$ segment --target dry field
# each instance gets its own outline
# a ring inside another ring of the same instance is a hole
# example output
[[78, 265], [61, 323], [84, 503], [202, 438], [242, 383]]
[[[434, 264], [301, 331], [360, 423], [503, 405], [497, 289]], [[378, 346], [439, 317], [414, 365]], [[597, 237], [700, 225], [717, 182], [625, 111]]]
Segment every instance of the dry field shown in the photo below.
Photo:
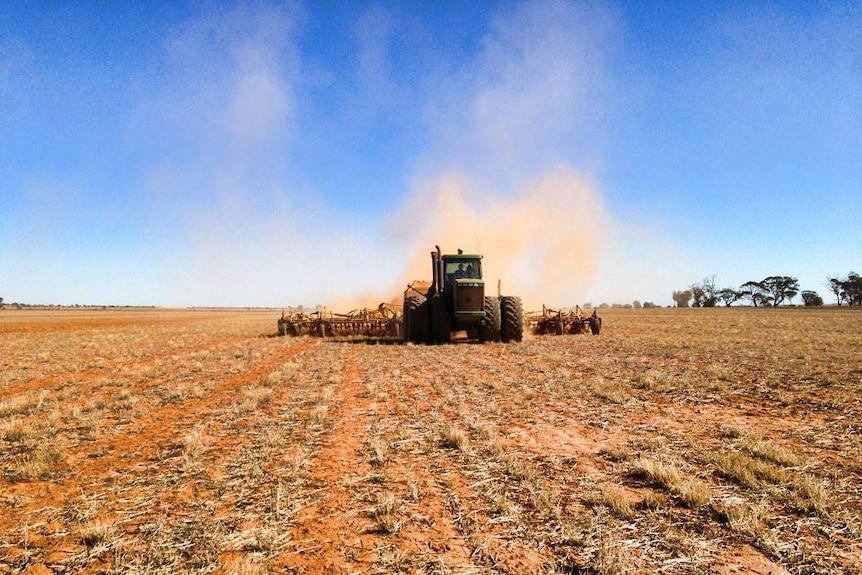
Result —
[[422, 573], [426, 574], [805, 573], [862, 573], [862, 309], [606, 310], [602, 336], [535, 337], [516, 345], [405, 346], [273, 337], [278, 312], [155, 310], [0, 311], [0, 573]]

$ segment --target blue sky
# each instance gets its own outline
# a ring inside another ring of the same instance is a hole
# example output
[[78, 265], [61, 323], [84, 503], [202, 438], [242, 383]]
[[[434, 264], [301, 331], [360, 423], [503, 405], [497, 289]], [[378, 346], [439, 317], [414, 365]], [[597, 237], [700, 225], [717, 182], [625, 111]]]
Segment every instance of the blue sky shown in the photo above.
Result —
[[0, 297], [29, 303], [282, 306], [299, 303], [344, 306], [388, 300], [409, 280], [427, 277], [432, 246], [484, 252], [486, 273], [532, 305], [646, 301], [669, 305], [672, 292], [713, 274], [722, 288], [773, 275], [791, 275], [826, 297], [825, 278], [861, 270], [860, 199], [862, 195], [862, 5], [857, 2], [304, 2], [7, 2], [0, 4]]

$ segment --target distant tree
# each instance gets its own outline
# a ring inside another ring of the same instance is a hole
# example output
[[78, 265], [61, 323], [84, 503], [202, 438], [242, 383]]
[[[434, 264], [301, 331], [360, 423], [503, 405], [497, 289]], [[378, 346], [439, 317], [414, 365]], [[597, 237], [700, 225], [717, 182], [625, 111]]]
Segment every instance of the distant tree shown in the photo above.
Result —
[[817, 292], [809, 290], [805, 290], [800, 293], [803, 300], [805, 306], [809, 307], [812, 306], [822, 306], [824, 302]]
[[727, 307], [729, 307], [734, 303], [739, 300], [742, 296], [740, 292], [731, 288], [723, 288], [717, 292], [716, 297], [717, 302], [722, 303]]
[[862, 276], [854, 272], [850, 272], [846, 278], [829, 278], [829, 286], [831, 290], [836, 296], [839, 306], [845, 301], [849, 306], [856, 305], [862, 306]]
[[854, 272], [850, 272], [848, 276], [843, 283], [845, 298], [849, 305], [857, 305], [862, 306], [862, 277]]
[[692, 300], [691, 302], [691, 306], [697, 308], [704, 307], [703, 304], [705, 295], [702, 286], [699, 284], [692, 284], [689, 288], [691, 295]]
[[644, 309], [648, 309], [660, 307], [655, 304], [655, 303], [647, 301], [648, 302], [644, 302], [642, 306]]
[[750, 281], [741, 285], [738, 293], [740, 294], [740, 299], [747, 299], [756, 307], [769, 305], [771, 298], [769, 290], [762, 282]]
[[605, 302], [602, 302], [599, 306], [600, 309], [607, 309], [609, 306], [610, 305]]
[[1, 296], [0, 299], [0, 309], [4, 308], [3, 307], [3, 302], [4, 300]]
[[672, 297], [677, 307], [685, 308], [689, 307], [689, 303], [692, 298], [692, 290], [684, 290], [682, 291], [673, 291]]
[[785, 299], [789, 301], [799, 293], [799, 288], [798, 279], [788, 276], [770, 276], [761, 281], [761, 283], [771, 295], [772, 304], [774, 308], [782, 303]]
[[641, 301], [635, 300], [632, 305], [633, 308], [636, 309], [641, 309], [642, 307]]
[[703, 282], [692, 284], [689, 288], [692, 294], [692, 307], [714, 307], [718, 301], [718, 290], [716, 286], [716, 280], [714, 275], [704, 277]]
[[700, 285], [703, 292], [703, 307], [715, 307], [718, 301], [718, 291], [715, 275], [711, 275], [704, 278]]
[[836, 277], [828, 278], [827, 286], [834, 295], [835, 295], [838, 306], [841, 306], [844, 300], [845, 291], [844, 291], [843, 280]]

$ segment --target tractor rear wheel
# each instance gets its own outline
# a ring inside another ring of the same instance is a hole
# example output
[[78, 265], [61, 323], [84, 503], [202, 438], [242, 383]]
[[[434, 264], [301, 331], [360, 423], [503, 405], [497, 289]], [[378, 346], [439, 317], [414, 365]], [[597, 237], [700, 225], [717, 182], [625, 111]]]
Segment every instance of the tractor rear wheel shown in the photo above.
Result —
[[500, 298], [501, 318], [501, 338], [503, 342], [522, 341], [523, 337], [523, 315], [521, 299], [515, 296], [504, 296]]
[[485, 316], [480, 323], [479, 330], [479, 342], [495, 342], [500, 341], [501, 333], [501, 314], [500, 301], [497, 297], [486, 296], [484, 299], [484, 310]]
[[404, 342], [423, 343], [428, 341], [428, 304], [425, 298], [417, 295], [405, 297], [403, 310], [404, 326]]
[[450, 313], [450, 307], [451, 303], [447, 297], [434, 297], [429, 300], [431, 315], [431, 333], [433, 342], [438, 344], [449, 343], [451, 339], [452, 323]]
[[593, 314], [589, 321], [589, 325], [592, 335], [599, 335], [601, 330], [602, 322], [601, 318]]

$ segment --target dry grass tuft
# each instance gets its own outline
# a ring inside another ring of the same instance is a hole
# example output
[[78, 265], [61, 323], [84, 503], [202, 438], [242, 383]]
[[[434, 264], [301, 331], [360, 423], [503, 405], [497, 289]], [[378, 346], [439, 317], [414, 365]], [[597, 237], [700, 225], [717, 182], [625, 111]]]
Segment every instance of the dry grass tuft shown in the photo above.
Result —
[[369, 461], [373, 467], [382, 467], [389, 461], [389, 446], [386, 441], [379, 437], [372, 437], [367, 444], [367, 449], [369, 457]]
[[632, 452], [623, 446], [619, 445], [609, 445], [601, 448], [598, 452], [599, 455], [609, 460], [609, 461], [617, 463], [626, 461], [632, 457]]
[[18, 396], [7, 399], [0, 400], [0, 418], [4, 418], [16, 415], [25, 415], [30, 413], [35, 408], [37, 401], [29, 396]]
[[110, 542], [115, 536], [117, 531], [116, 522], [105, 519], [97, 519], [87, 523], [81, 531], [80, 540], [87, 548], [91, 549], [103, 543]]
[[326, 421], [328, 414], [329, 410], [328, 406], [324, 404], [314, 406], [311, 412], [311, 417], [310, 422], [314, 425], [323, 425]]
[[466, 432], [455, 424], [450, 423], [445, 426], [442, 432], [441, 442], [444, 447], [454, 449], [465, 452], [469, 449], [469, 440]]
[[674, 463], [657, 459], [642, 456], [633, 462], [630, 474], [635, 478], [648, 481], [666, 490], [680, 499], [684, 506], [695, 510], [709, 502], [710, 494], [708, 486], [702, 482], [695, 479], [686, 478], [684, 474]]
[[759, 489], [764, 483], [779, 484], [785, 482], [786, 474], [782, 470], [767, 462], [753, 458], [743, 452], [736, 452], [719, 456], [716, 461], [720, 475], [748, 489]]
[[742, 502], [735, 502], [724, 505], [718, 508], [719, 518], [724, 521], [733, 532], [758, 540], [763, 537], [768, 528], [765, 523], [767, 516], [767, 507], [762, 503], [753, 505]]
[[762, 460], [786, 467], [790, 467], [799, 465], [800, 459], [796, 454], [789, 450], [752, 435], [742, 437], [741, 446], [749, 454]]
[[591, 385], [591, 390], [594, 395], [599, 398], [614, 404], [623, 404], [629, 400], [631, 396], [630, 392], [627, 388], [616, 381], [609, 381], [599, 375]]
[[792, 476], [788, 484], [791, 490], [791, 495], [788, 500], [793, 509], [799, 513], [808, 514], [813, 513], [824, 518], [829, 516], [833, 497], [829, 489], [822, 482], [808, 475]]
[[632, 519], [635, 515], [635, 511], [631, 504], [627, 493], [615, 486], [605, 486], [602, 490], [602, 501], [616, 517], [628, 520]]
[[44, 443], [37, 446], [33, 449], [22, 456], [19, 461], [10, 474], [10, 479], [14, 481], [29, 481], [51, 479], [58, 471], [58, 466], [65, 456], [63, 451], [56, 445], [49, 443]]
[[398, 517], [401, 505], [395, 494], [389, 491], [378, 494], [377, 506], [369, 513], [375, 522], [373, 532], [389, 535], [399, 532], [403, 526], [403, 520]]
[[234, 405], [234, 411], [238, 417], [243, 417], [264, 407], [270, 403], [273, 391], [270, 387], [258, 387], [251, 387], [243, 388], [240, 393], [237, 401]]
[[186, 457], [197, 457], [204, 453], [211, 444], [213, 439], [207, 433], [203, 426], [197, 426], [184, 435], [180, 441], [180, 445]]

